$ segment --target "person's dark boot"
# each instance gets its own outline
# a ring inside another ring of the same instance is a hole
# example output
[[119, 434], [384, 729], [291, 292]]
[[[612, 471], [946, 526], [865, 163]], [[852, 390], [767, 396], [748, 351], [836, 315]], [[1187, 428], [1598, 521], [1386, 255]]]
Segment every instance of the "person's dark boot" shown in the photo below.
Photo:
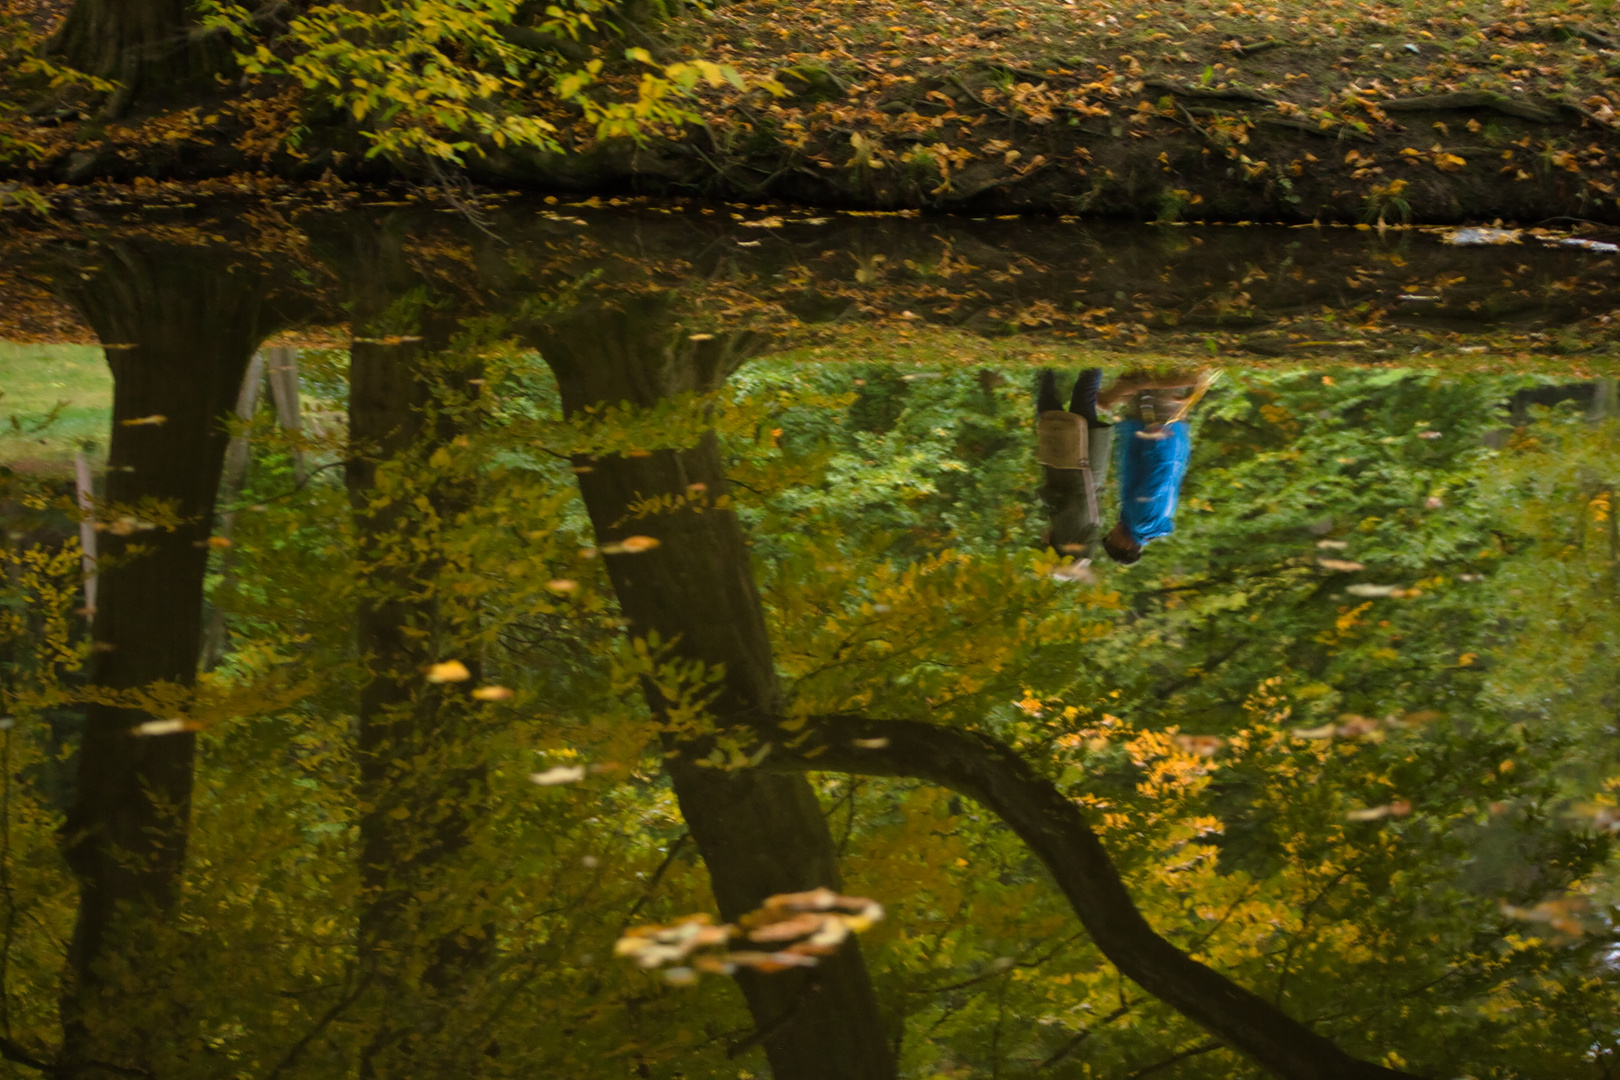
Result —
[[1082, 372], [1075, 386], [1068, 411], [1082, 415], [1090, 424], [1098, 423], [1097, 408], [1097, 399], [1101, 387], [1102, 373], [1101, 368], [1088, 368]]
[[1036, 409], [1037, 415], [1044, 412], [1057, 411], [1062, 408], [1056, 386], [1056, 372], [1051, 369], [1043, 369], [1038, 373], [1036, 388]]

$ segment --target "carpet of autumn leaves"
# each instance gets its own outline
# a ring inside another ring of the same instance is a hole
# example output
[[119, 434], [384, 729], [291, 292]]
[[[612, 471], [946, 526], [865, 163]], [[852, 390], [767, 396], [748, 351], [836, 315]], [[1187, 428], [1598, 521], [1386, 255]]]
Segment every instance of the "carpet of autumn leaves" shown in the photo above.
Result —
[[[1324, 4], [1104, 2], [995, 4], [815, 0], [804, 4], [752, 3], [724, 7], [675, 25], [684, 49], [759, 75], [775, 73], [792, 97], [752, 103], [734, 97], [709, 115], [709, 139], [755, 149], [751, 167], [791, 170], [804, 192], [851, 187], [814, 174], [864, 171], [868, 196], [898, 204], [1060, 209], [1228, 219], [1265, 206], [1286, 218], [1452, 218], [1499, 209], [1513, 215], [1519, 202], [1566, 203], [1570, 213], [1607, 216], [1615, 208], [1611, 161], [1620, 64], [1612, 29], [1592, 5], [1448, 0], [1398, 5], [1329, 0]], [[761, 150], [773, 143], [779, 163]]]
[[[468, 163], [473, 179], [534, 188], [780, 199], [813, 205], [999, 212], [1083, 213], [1142, 219], [1385, 221], [1539, 220], [1561, 215], [1620, 222], [1620, 178], [1612, 161], [1620, 96], [1620, 22], [1592, 0], [1424, 0], [1414, 3], [1157, 0], [1030, 0], [1014, 5], [945, 0], [758, 0], [709, 8], [691, 7], [656, 26], [659, 62], [700, 59], [728, 65], [748, 79], [748, 89], [702, 87], [696, 97], [701, 123], [649, 133], [648, 144], [602, 143], [582, 119], [541, 92], [510, 107], [538, 113], [559, 126], [567, 155], [497, 151]], [[289, 176], [366, 175], [353, 132], [331, 123], [293, 148], [287, 135], [307, 121], [293, 88], [261, 84], [248, 93], [109, 123], [72, 119], [26, 132], [44, 150], [32, 166], [11, 171], [34, 182], [213, 175], [256, 169]], [[591, 46], [605, 64], [603, 92], [628, 91], [644, 68], [619, 58], [624, 43], [611, 35]]]

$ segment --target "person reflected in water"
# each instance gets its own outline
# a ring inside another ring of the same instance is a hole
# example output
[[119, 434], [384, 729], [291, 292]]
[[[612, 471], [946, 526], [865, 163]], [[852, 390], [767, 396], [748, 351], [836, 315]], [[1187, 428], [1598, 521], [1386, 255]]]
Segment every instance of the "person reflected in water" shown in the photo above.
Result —
[[1190, 458], [1191, 434], [1186, 418], [1213, 380], [1214, 374], [1179, 371], [1160, 376], [1128, 371], [1097, 396], [1100, 407], [1118, 406], [1116, 464], [1120, 498], [1118, 520], [1102, 538], [1102, 547], [1111, 560], [1125, 565], [1139, 561], [1145, 544], [1173, 533], [1179, 494]]
[[1038, 374], [1036, 386], [1037, 460], [1042, 467], [1043, 481], [1038, 494], [1050, 522], [1042, 543], [1065, 557], [1053, 573], [1067, 580], [1086, 580], [1101, 537], [1103, 519], [1100, 508], [1100, 492], [1105, 484], [1112, 455], [1113, 428], [1099, 419], [1097, 411], [1102, 370], [1093, 367], [1082, 372], [1074, 385], [1067, 410], [1060, 401], [1055, 370], [1045, 369]]
[[[1053, 574], [1065, 580], [1092, 580], [1091, 565], [1100, 551], [1119, 564], [1135, 563], [1148, 542], [1173, 533], [1178, 498], [1190, 455], [1191, 439], [1186, 417], [1213, 380], [1213, 375], [1179, 371], [1157, 376], [1142, 372], [1126, 372], [1104, 392], [1100, 368], [1082, 371], [1064, 409], [1055, 370], [1041, 370], [1036, 380], [1037, 458], [1044, 476], [1038, 494], [1050, 523], [1041, 541], [1065, 557]], [[1120, 504], [1115, 525], [1104, 533], [1101, 499], [1111, 464], [1118, 475]], [[1098, 409], [1117, 409], [1117, 424], [1102, 419]]]

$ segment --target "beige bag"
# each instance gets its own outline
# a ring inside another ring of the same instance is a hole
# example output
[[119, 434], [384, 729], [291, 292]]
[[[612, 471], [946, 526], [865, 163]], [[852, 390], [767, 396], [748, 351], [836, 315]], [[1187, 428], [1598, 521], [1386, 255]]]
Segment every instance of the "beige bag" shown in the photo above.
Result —
[[1068, 470], [1081, 470], [1089, 465], [1088, 455], [1089, 439], [1086, 419], [1078, 414], [1066, 411], [1054, 410], [1041, 413], [1037, 423], [1037, 462], [1049, 468]]

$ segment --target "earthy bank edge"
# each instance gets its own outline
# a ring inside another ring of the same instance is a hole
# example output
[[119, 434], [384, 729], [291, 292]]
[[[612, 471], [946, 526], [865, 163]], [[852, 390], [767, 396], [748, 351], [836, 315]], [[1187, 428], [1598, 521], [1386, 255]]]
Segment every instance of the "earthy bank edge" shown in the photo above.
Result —
[[[523, 107], [556, 126], [565, 154], [486, 146], [465, 155], [465, 175], [478, 183], [545, 193], [708, 197], [847, 209], [1082, 215], [1112, 219], [1446, 224], [1497, 219], [1529, 225], [1561, 217], [1620, 224], [1620, 28], [1580, 5], [1418, 0], [1397, 8], [1364, 0], [1331, 4], [1031, 0], [1015, 9], [948, 0], [764, 0], [700, 8], [631, 29], [659, 62], [723, 62], [748, 81], [744, 88], [702, 86], [691, 103], [700, 120], [681, 131], [647, 129], [647, 141], [600, 141], [578, 110], [542, 93]], [[233, 77], [145, 87], [128, 112], [88, 99], [45, 108], [39, 87], [0, 85], [16, 107], [0, 137], [33, 145], [36, 160], [0, 165], [3, 180], [41, 185], [205, 179], [248, 173], [294, 181], [445, 180], [443, 163], [413, 169], [366, 157], [367, 137], [343, 108], [309, 99], [284, 80]], [[610, 97], [628, 92], [645, 68], [625, 60], [623, 35], [604, 34], [566, 50], [604, 65], [598, 86]], [[47, 34], [66, 0], [36, 0], [35, 31]], [[306, 129], [299, 149], [288, 148], [292, 130]]]
[[[911, 210], [975, 214], [1049, 214], [1146, 221], [1403, 222], [1446, 224], [1499, 219], [1524, 225], [1564, 218], [1620, 226], [1620, 207], [1602, 191], [1620, 186], [1611, 164], [1618, 146], [1614, 131], [1563, 107], [1527, 106], [1516, 116], [1466, 94], [1413, 106], [1393, 130], [1317, 132], [1269, 111], [1210, 108], [1190, 93], [1162, 95], [1174, 104], [1160, 108], [1120, 137], [1064, 126], [1023, 129], [1015, 156], [979, 158], [942, 181], [934, 165], [873, 168], [849, 145], [850, 134], [835, 126], [811, 133], [836, 164], [801, 164], [799, 154], [754, 138], [741, 117], [735, 130], [706, 128], [675, 138], [594, 143], [567, 155], [496, 151], [468, 157], [466, 175], [476, 183], [539, 193], [705, 197], [852, 210]], [[133, 127], [126, 139], [113, 136], [64, 149], [39, 162], [0, 168], [4, 180], [34, 186], [205, 180], [248, 174], [302, 183], [330, 178], [352, 183], [430, 180], [423, 173], [364, 158], [348, 128], [316, 132], [306, 158], [279, 153], [257, 160], [234, 144], [241, 133], [216, 127], [181, 140], [153, 143]], [[1490, 124], [1497, 146], [1431, 148], [1434, 122], [1465, 128], [1470, 121]], [[1221, 147], [1221, 130], [1242, 132], [1246, 142]], [[1525, 169], [1501, 160], [1510, 153], [1525, 159]], [[726, 151], [725, 143], [761, 148]], [[1544, 151], [1561, 143], [1585, 147]]]

